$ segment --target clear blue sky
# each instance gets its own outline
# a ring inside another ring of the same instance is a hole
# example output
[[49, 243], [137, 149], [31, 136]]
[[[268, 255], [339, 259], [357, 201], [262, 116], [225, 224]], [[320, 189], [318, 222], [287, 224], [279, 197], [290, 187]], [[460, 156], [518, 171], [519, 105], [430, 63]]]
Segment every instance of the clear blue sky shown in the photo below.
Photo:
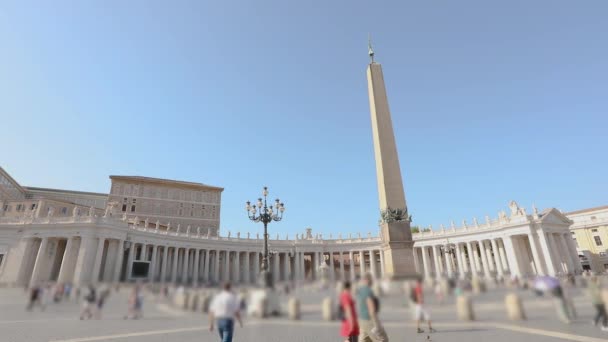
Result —
[[269, 185], [272, 196], [280, 196], [287, 208], [284, 221], [271, 227], [271, 232], [294, 235], [308, 226], [322, 233], [376, 232], [379, 215], [365, 71], [368, 31], [373, 35], [377, 60], [383, 64], [407, 197], [414, 224], [437, 226], [488, 215], [494, 217], [512, 198], [524, 206], [553, 207], [569, 210], [607, 204], [608, 48], [606, 44], [608, 1], [417, 1], [376, 2], [350, 1], [5, 1], [0, 6], [0, 67], [1, 165], [23, 185], [105, 192], [109, 191], [109, 174], [140, 175], [201, 182], [223, 187], [222, 230], [259, 232], [261, 227], [247, 220], [243, 202], [257, 198], [263, 185]]

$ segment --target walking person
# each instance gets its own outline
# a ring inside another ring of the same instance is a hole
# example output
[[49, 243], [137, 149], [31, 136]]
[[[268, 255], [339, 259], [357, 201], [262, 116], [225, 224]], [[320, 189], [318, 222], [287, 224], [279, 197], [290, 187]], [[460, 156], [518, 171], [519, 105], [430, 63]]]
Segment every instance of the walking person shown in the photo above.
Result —
[[95, 288], [91, 285], [89, 285], [88, 289], [90, 290], [84, 298], [84, 301], [82, 310], [80, 316], [80, 320], [82, 320], [86, 318], [88, 319], [92, 318], [96, 302], [96, 292]]
[[231, 283], [225, 283], [222, 291], [213, 298], [209, 308], [209, 331], [214, 331], [214, 325], [217, 321], [217, 327], [221, 342], [231, 342], [233, 337], [234, 329], [234, 319], [238, 321], [241, 329], [243, 325], [240, 313], [240, 304], [236, 295], [231, 290]]
[[379, 305], [379, 300], [374, 294], [371, 288], [373, 281], [372, 275], [368, 273], [363, 276], [363, 277], [356, 294], [356, 305], [359, 321], [359, 342], [373, 342], [388, 341], [388, 337], [378, 317]]
[[417, 333], [424, 333], [424, 331], [420, 326], [422, 320], [427, 321], [429, 333], [437, 332], [432, 327], [430, 316], [424, 305], [423, 287], [422, 282], [419, 277], [413, 290], [413, 294], [415, 305], [415, 316], [417, 327]]
[[134, 319], [138, 319], [143, 317], [143, 292], [140, 284], [137, 284], [132, 290], [129, 296], [128, 301], [128, 310], [127, 315], [124, 316], [124, 319], [128, 319], [130, 318]]
[[342, 313], [343, 311], [341, 330], [341, 336], [345, 337], [345, 342], [357, 342], [359, 333], [359, 327], [355, 307], [355, 303], [351, 293], [351, 284], [349, 281], [345, 281], [343, 285], [343, 289], [340, 298], [340, 306]]
[[37, 286], [33, 286], [30, 290], [29, 302], [26, 308], [27, 311], [31, 311], [34, 307], [35, 305], [40, 303], [41, 289], [41, 287]]
[[608, 331], [608, 313], [607, 315], [605, 304], [602, 297], [601, 290], [601, 286], [600, 281], [598, 277], [594, 275], [590, 279], [588, 286], [588, 294], [591, 300], [592, 305], [596, 308], [596, 314], [593, 321], [593, 325], [597, 326], [601, 318], [602, 322], [601, 331]]
[[106, 289], [101, 290], [99, 294], [99, 299], [98, 297], [97, 304], [96, 317], [97, 319], [101, 319], [102, 315], [102, 311], [105, 303], [110, 293], [110, 289], [108, 288], [104, 288]]

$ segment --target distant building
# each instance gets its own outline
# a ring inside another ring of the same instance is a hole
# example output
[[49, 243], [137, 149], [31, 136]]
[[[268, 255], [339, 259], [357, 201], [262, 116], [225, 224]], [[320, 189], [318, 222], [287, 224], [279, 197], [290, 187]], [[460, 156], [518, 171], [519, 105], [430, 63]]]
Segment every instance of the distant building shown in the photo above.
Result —
[[604, 272], [608, 271], [608, 206], [603, 206], [594, 208], [580, 210], [566, 213], [566, 216], [573, 221], [570, 230], [576, 246], [583, 268], [591, 270], [595, 272]]

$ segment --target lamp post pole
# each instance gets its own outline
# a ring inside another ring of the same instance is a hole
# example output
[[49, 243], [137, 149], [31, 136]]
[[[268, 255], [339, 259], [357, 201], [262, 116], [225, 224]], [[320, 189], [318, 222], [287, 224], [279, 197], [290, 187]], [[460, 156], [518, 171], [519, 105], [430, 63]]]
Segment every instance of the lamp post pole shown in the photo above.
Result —
[[284, 204], [278, 199], [275, 200], [275, 206], [273, 209], [273, 205], [267, 206], [268, 187], [263, 187], [263, 198], [258, 198], [257, 204], [251, 205], [250, 201], [246, 201], [246, 211], [247, 209], [249, 219], [255, 222], [262, 222], [264, 225], [264, 237], [263, 254], [260, 275], [262, 286], [266, 288], [270, 288], [273, 286], [272, 281], [272, 275], [269, 269], [268, 229], [267, 227], [270, 222], [275, 221], [281, 221], [283, 213], [285, 210]]

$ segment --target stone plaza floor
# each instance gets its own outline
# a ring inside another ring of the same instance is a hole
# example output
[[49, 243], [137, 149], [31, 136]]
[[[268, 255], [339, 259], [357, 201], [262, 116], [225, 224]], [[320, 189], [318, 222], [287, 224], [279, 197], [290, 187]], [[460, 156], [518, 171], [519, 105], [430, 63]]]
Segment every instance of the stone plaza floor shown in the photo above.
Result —
[[[173, 341], [219, 341], [217, 332], [209, 332], [207, 316], [201, 313], [191, 312], [175, 308], [168, 301], [158, 299], [152, 294], [147, 295], [144, 307], [144, 318], [139, 320], [123, 320], [127, 307], [127, 287], [113, 293], [107, 303], [102, 319], [96, 320], [78, 320], [81, 303], [73, 302], [50, 303], [44, 312], [37, 308], [32, 313], [25, 310], [27, 297], [23, 289], [0, 289], [0, 342], [31, 342], [44, 341], [67, 342], [103, 341], [144, 341], [148, 342]], [[591, 325], [593, 309], [584, 294], [578, 290], [572, 291], [578, 317], [571, 325], [559, 322], [551, 298], [536, 297], [531, 291], [517, 290], [523, 301], [528, 320], [520, 322], [507, 321], [504, 304], [505, 289], [494, 289], [473, 298], [476, 320], [472, 322], [457, 321], [454, 297], [448, 297], [443, 305], [437, 305], [429, 292], [427, 296], [435, 328], [439, 331], [433, 334], [416, 334], [410, 310], [405, 304], [404, 295], [395, 294], [382, 297], [380, 315], [391, 341], [490, 341], [494, 342], [535, 341], [576, 341], [593, 342], [608, 341], [608, 334]], [[302, 300], [302, 319], [296, 322], [281, 318], [263, 320], [245, 317], [245, 327], [235, 329], [235, 341], [343, 341], [339, 334], [339, 322], [322, 322], [320, 302], [324, 297], [334, 295], [334, 290], [308, 289], [296, 290], [296, 296]]]

